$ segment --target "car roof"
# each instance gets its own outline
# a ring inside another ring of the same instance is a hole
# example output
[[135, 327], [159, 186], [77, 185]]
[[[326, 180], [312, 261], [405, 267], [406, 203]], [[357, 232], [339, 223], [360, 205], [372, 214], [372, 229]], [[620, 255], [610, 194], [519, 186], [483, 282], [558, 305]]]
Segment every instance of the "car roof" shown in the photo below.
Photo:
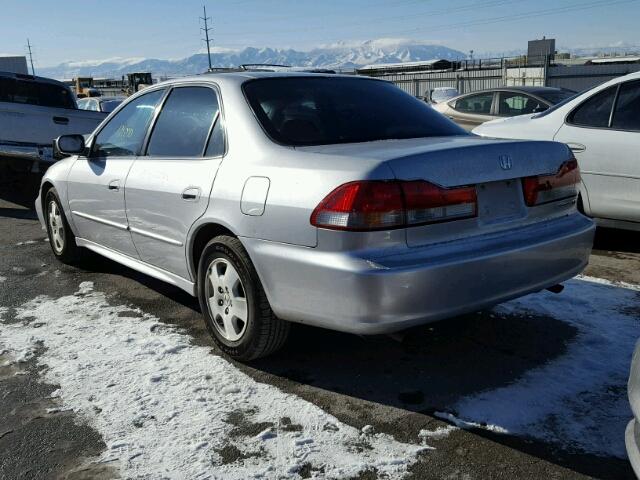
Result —
[[467, 94], [484, 93], [489, 93], [499, 91], [515, 91], [536, 94], [536, 93], [555, 92], [566, 92], [571, 90], [558, 87], [529, 86], [505, 86], [501, 87], [497, 87], [471, 92]]
[[347, 78], [365, 80], [381, 80], [376, 78], [364, 76], [329, 73], [322, 73], [294, 71], [290, 72], [256, 71], [246, 70], [248, 71], [211, 72], [204, 73], [200, 75], [190, 76], [167, 80], [154, 85], [170, 85], [176, 83], [191, 82], [234, 83], [243, 83], [249, 80], [264, 78]]
[[10, 78], [18, 80], [36, 81], [42, 83], [47, 83], [64, 87], [68, 88], [64, 83], [54, 79], [26, 74], [17, 73], [11, 72], [0, 71], [0, 78]]

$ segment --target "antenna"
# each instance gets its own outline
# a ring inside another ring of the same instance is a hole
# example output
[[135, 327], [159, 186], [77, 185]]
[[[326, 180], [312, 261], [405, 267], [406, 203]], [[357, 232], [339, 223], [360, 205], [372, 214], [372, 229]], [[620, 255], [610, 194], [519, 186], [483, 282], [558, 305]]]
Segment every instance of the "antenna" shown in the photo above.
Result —
[[27, 37], [27, 46], [29, 54], [30, 61], [32, 73], [33, 76], [35, 76], [35, 72], [33, 62], [32, 50], [29, 39]]
[[203, 7], [204, 16], [199, 18], [204, 21], [204, 28], [200, 28], [200, 30], [204, 31], [205, 35], [205, 39], [202, 40], [206, 42], [207, 48], [209, 71], [212, 71], [211, 53], [210, 48], [210, 43], [214, 40], [209, 38], [209, 31], [213, 29], [208, 26], [208, 21], [212, 19], [207, 16], [206, 10], [206, 6]]

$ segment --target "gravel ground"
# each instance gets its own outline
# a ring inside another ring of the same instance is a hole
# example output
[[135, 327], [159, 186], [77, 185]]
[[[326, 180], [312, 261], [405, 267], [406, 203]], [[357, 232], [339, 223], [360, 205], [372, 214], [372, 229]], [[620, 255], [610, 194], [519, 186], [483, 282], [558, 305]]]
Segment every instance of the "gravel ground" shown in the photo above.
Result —
[[[127, 308], [155, 321], [176, 326], [191, 346], [207, 348], [212, 362], [222, 361], [226, 370], [284, 393], [292, 405], [318, 407], [346, 429], [373, 431], [397, 445], [429, 445], [429, 449], [416, 454], [406, 469], [407, 478], [532, 478], [634, 478], [631, 469], [618, 447], [625, 431], [617, 431], [620, 418], [629, 417], [624, 378], [632, 341], [640, 335], [640, 295], [632, 289], [575, 281], [562, 295], [541, 297], [411, 330], [402, 336], [361, 337], [297, 326], [284, 350], [274, 356], [246, 365], [219, 358], [204, 328], [196, 301], [180, 290], [93, 255], [81, 269], [56, 263], [33, 212], [29, 193], [38, 179], [30, 177], [11, 182], [0, 180], [0, 316], [9, 327], [20, 323], [19, 313], [39, 295], [58, 303], [77, 294], [82, 282], [90, 282], [104, 309]], [[0, 338], [0, 478], [127, 478], [125, 465], [117, 459], [105, 460], [111, 439], [99, 423], [79, 410], [66, 408], [69, 400], [56, 394], [61, 385], [52, 380], [49, 366], [52, 350], [40, 342], [22, 362], [11, 356], [11, 345], [2, 345]], [[640, 235], [603, 229], [599, 232], [586, 276], [640, 286]], [[229, 443], [213, 456], [220, 465], [240, 465], [250, 457], [230, 439], [255, 438], [267, 424], [279, 424], [282, 431], [296, 432], [297, 424], [279, 417], [267, 422], [238, 414], [225, 420], [231, 430]], [[605, 338], [600, 322], [582, 322], [544, 311], [546, 304], [558, 311], [592, 300], [582, 311], [607, 319], [608, 312], [598, 312], [597, 294], [621, 307], [610, 319], [617, 337]], [[574, 358], [578, 358], [585, 339], [595, 342], [594, 363], [577, 372], [561, 369]], [[544, 373], [582, 388], [572, 400], [534, 379]], [[323, 468], [312, 461], [300, 464], [291, 477], [323, 477]], [[508, 419], [505, 410], [516, 409], [532, 421], [522, 426]], [[507, 396], [507, 403], [496, 404], [496, 410], [482, 416], [478, 407]], [[356, 478], [382, 478], [385, 471], [373, 468], [359, 471]], [[374, 441], [361, 443], [361, 451], [376, 448]], [[631, 339], [618, 350], [614, 346], [618, 338]], [[181, 478], [181, 471], [167, 472], [167, 477]], [[599, 360], [598, 354], [612, 356], [611, 362]]]

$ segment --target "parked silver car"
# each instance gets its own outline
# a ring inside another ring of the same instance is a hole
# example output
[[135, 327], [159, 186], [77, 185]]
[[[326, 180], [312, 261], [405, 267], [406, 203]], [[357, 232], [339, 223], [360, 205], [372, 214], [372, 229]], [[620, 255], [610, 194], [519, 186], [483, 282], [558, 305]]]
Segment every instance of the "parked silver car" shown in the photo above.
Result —
[[558, 284], [580, 272], [588, 262], [594, 230], [593, 221], [578, 213], [575, 206], [579, 176], [578, 165], [566, 145], [552, 142], [486, 140], [472, 135], [390, 83], [375, 79], [319, 74], [242, 72], [206, 75], [157, 84], [127, 99], [85, 142], [82, 136], [59, 137], [56, 149], [71, 156], [51, 167], [44, 177], [36, 206], [40, 220], [47, 229], [54, 255], [64, 262], [77, 262], [83, 247], [181, 288], [199, 298], [208, 329], [223, 352], [244, 361], [268, 354], [284, 344], [291, 321], [362, 334], [383, 334], [486, 307]]

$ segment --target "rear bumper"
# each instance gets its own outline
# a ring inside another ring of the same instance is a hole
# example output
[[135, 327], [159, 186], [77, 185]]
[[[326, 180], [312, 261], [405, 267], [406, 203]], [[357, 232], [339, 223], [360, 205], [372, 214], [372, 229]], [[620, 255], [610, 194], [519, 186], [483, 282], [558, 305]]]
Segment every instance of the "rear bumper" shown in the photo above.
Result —
[[54, 163], [53, 153], [52, 145], [41, 145], [25, 143], [11, 142], [4, 142], [0, 141], [0, 157], [24, 160], [25, 161], [36, 161], [50, 163]]
[[595, 227], [591, 220], [578, 213], [569, 216], [506, 233], [489, 235], [420, 248], [408, 248], [399, 254], [359, 257], [353, 252], [330, 252], [246, 238], [241, 238], [257, 269], [274, 312], [281, 318], [347, 332], [366, 334], [387, 333], [477, 310], [548, 287], [573, 277], [585, 268], [591, 251]]

